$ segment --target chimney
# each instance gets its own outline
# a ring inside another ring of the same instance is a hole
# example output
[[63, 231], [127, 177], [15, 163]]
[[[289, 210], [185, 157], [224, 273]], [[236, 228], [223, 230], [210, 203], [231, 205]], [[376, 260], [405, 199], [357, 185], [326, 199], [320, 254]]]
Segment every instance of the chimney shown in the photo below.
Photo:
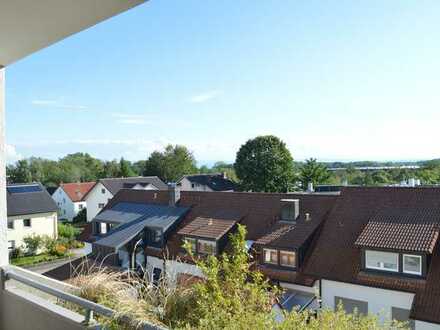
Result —
[[312, 182], [309, 182], [307, 188], [307, 192], [311, 193], [314, 192], [314, 186]]
[[280, 220], [283, 221], [295, 222], [299, 216], [300, 211], [299, 207], [299, 199], [282, 199], [280, 200], [281, 204], [281, 211]]
[[180, 198], [180, 192], [178, 188], [177, 187], [176, 183], [170, 183], [168, 184], [169, 198], [169, 206], [173, 206], [174, 207]]

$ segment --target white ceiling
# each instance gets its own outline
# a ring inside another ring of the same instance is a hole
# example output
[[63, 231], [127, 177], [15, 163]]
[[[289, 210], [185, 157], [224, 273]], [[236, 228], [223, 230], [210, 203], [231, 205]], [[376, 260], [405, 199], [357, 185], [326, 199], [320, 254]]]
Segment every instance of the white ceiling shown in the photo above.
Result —
[[0, 67], [8, 65], [28, 55], [89, 27], [129, 9], [148, 0], [0, 0]]

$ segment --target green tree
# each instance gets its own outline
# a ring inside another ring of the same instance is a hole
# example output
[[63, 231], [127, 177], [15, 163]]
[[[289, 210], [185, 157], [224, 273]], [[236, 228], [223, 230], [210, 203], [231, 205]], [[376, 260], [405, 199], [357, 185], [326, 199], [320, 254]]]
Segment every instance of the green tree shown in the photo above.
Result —
[[150, 156], [146, 162], [145, 167], [144, 175], [155, 175], [160, 177], [163, 181], [168, 182], [176, 181], [184, 175], [189, 174], [197, 173], [196, 161], [193, 155], [185, 146], [177, 145], [168, 145], [163, 152], [158, 151], [154, 151]]
[[13, 183], [28, 183], [32, 182], [32, 174], [30, 168], [30, 166], [28, 160], [24, 159], [17, 161], [17, 162], [15, 166], [8, 166], [7, 169], [7, 174], [9, 178], [9, 181]]
[[311, 159], [306, 160], [305, 164], [300, 168], [299, 179], [303, 188], [305, 190], [310, 182], [315, 186], [319, 184], [327, 183], [330, 178], [330, 173], [325, 165], [317, 162], [317, 160], [313, 158], [309, 158]]
[[135, 172], [133, 171], [132, 166], [130, 162], [121, 157], [119, 164], [120, 171], [119, 174], [120, 177], [130, 177], [135, 176]]
[[234, 165], [235, 171], [243, 190], [259, 192], [285, 192], [291, 189], [293, 185], [294, 173], [293, 160], [291, 155], [284, 142], [274, 136], [269, 135], [267, 136], [260, 136], [250, 140], [240, 147], [236, 157], [236, 161]]

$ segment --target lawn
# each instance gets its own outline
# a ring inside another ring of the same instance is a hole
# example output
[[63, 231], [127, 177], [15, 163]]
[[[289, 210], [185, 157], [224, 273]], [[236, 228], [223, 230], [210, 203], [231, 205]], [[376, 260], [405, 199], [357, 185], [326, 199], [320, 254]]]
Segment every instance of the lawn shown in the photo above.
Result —
[[60, 256], [56, 256], [45, 253], [33, 256], [27, 256], [16, 258], [11, 259], [10, 262], [12, 265], [19, 266], [28, 266], [36, 264], [43, 262], [47, 262], [65, 258], [69, 256], [70, 255]]

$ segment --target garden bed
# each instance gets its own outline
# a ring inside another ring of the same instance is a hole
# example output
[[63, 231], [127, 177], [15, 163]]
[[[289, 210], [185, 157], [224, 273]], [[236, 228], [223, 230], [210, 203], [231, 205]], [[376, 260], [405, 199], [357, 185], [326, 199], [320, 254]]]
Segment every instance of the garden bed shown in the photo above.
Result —
[[70, 257], [70, 255], [65, 255], [61, 256], [51, 255], [47, 253], [42, 253], [42, 254], [30, 256], [25, 256], [11, 259], [10, 262], [13, 265], [21, 267], [26, 266], [30, 266], [38, 264], [45, 262], [49, 262], [61, 259], [66, 259]]

